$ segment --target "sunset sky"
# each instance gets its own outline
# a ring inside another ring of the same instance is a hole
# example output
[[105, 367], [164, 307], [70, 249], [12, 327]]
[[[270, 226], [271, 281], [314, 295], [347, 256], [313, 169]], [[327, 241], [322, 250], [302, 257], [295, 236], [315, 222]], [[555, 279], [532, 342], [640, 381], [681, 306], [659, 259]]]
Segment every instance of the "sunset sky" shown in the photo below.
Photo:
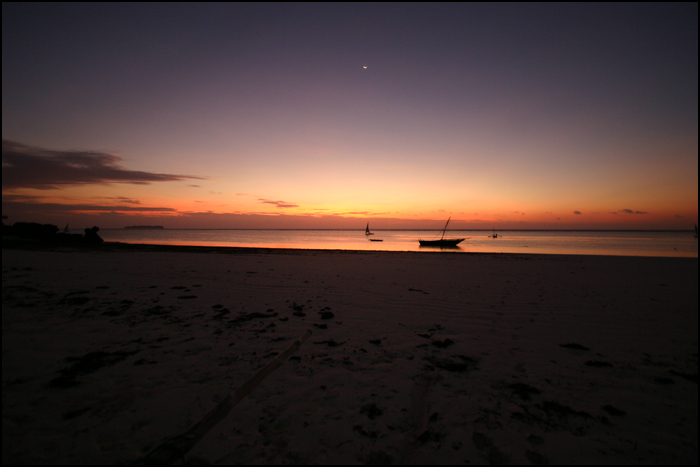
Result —
[[363, 228], [369, 218], [374, 228], [436, 228], [452, 215], [451, 228], [576, 228], [691, 229], [698, 219], [698, 3], [682, 4], [133, 4], [2, 4], [2, 213], [8, 223], [27, 221], [84, 227], [118, 228], [126, 225], [155, 224], [173, 228]]

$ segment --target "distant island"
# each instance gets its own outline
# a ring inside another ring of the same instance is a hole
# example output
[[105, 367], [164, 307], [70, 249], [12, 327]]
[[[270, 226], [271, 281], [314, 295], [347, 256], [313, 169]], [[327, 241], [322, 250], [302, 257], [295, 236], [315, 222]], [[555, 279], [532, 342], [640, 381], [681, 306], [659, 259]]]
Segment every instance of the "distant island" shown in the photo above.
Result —
[[142, 225], [138, 226], [127, 226], [123, 228], [126, 229], [131, 229], [150, 230], [163, 230], [164, 228], [163, 226], [159, 226]]

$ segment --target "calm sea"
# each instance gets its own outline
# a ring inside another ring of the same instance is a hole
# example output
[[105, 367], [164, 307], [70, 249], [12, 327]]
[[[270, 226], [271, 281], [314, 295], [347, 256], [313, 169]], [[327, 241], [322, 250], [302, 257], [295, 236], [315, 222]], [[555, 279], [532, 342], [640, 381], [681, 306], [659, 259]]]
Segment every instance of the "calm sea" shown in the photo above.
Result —
[[[313, 249], [330, 249], [376, 251], [441, 251], [440, 248], [420, 247], [418, 239], [436, 239], [436, 231], [395, 230], [375, 231], [374, 235], [367, 237], [362, 230], [153, 230], [103, 229], [98, 233], [104, 240], [131, 243], [213, 246]], [[686, 257], [698, 257], [698, 241], [691, 232], [585, 231], [498, 231], [498, 238], [491, 238], [492, 231], [455, 231], [447, 231], [446, 238], [466, 238], [458, 247], [441, 250], [452, 252], [475, 252], [604, 255]], [[369, 241], [370, 238], [383, 241]]]

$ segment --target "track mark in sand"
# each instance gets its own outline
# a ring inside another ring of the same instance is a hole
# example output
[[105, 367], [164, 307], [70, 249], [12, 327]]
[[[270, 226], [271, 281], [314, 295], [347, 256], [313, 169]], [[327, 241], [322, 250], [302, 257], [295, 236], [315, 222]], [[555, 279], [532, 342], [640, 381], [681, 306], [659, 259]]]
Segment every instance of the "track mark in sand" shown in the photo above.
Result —
[[428, 396], [430, 387], [437, 379], [436, 375], [428, 374], [422, 374], [417, 377], [413, 390], [411, 408], [410, 412], [412, 416], [414, 424], [413, 436], [416, 440], [427, 431], [428, 425]]
[[429, 407], [428, 400], [431, 387], [437, 382], [441, 380], [441, 376], [433, 372], [419, 374], [415, 379], [415, 383], [412, 391], [410, 413], [412, 426], [407, 433], [399, 448], [401, 455], [398, 464], [405, 464], [409, 463], [416, 447], [419, 443], [424, 442], [425, 438], [429, 436], [428, 424], [429, 420]]

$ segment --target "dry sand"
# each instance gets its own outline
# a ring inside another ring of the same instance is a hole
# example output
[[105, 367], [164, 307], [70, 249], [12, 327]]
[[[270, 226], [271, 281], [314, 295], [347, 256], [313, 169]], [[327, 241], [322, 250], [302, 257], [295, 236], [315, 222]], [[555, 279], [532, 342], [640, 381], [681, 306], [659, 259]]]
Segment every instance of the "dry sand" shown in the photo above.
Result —
[[134, 248], [79, 251], [37, 251], [2, 249], [3, 463], [117, 463], [134, 461], [169, 437], [182, 433], [251, 375], [309, 329], [314, 333], [295, 355], [260, 384], [184, 458], [215, 463], [526, 463], [609, 464], [627, 463], [694, 464], [698, 463], [698, 259], [676, 258], [260, 250], [166, 249]]

